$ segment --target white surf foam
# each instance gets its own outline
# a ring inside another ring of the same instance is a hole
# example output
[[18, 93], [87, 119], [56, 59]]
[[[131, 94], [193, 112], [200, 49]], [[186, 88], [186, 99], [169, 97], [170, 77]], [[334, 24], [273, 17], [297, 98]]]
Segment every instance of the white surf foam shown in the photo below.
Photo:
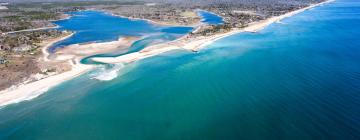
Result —
[[[33, 99], [41, 95], [46, 92], [51, 88], [49, 87], [45, 87], [43, 88], [42, 88], [38, 90], [29, 90], [27, 94], [25, 95], [27, 96], [17, 96], [17, 98], [10, 100], [4, 102], [0, 104], [0, 109], [6, 106], [7, 105], [17, 103], [24, 101], [32, 100]], [[5, 94], [9, 91], [12, 91], [15, 87], [12, 87], [6, 90], [1, 94]], [[4, 97], [5, 98], [7, 98], [6, 94]], [[24, 85], [19, 85], [21, 86], [17, 86], [20, 87]]]
[[101, 66], [92, 73], [90, 73], [90, 79], [95, 79], [101, 81], [109, 81], [114, 79], [119, 76], [120, 70], [126, 66], [123, 64], [115, 64], [110, 66], [104, 66], [106, 65]]

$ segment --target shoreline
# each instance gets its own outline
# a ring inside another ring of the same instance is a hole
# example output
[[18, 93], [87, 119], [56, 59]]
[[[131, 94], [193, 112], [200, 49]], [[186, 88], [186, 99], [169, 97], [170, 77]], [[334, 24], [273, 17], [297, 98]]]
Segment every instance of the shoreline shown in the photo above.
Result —
[[41, 50], [41, 51], [43, 55], [43, 60], [46, 61], [50, 61], [48, 58], [50, 55], [48, 51], [46, 50], [54, 44], [58, 42], [69, 38], [75, 34], [77, 32], [73, 32], [69, 35], [65, 36], [58, 39], [55, 39], [51, 41], [45, 43], [47, 44], [45, 45], [44, 46]]
[[[75, 59], [80, 61], [84, 58], [98, 54], [102, 54], [115, 51], [125, 51], [134, 43], [143, 38], [137, 37], [119, 37], [118, 39], [114, 41], [93, 43], [75, 44], [69, 45], [63, 48], [59, 49], [55, 52], [50, 55], [55, 56], [55, 60], [62, 61], [71, 60], [73, 61]], [[81, 63], [77, 61], [76, 61], [74, 62]]]
[[[55, 26], [44, 27], [38, 28], [27, 29], [15, 31], [6, 32], [2, 32], [1, 35], [4, 35], [18, 33], [25, 32], [38, 31], [42, 30], [55, 29], [60, 28], [60, 26], [56, 24], [55, 25]], [[70, 19], [72, 16], [68, 14], [65, 14], [64, 13], [65, 17], [55, 20], [50, 20], [48, 21], [54, 24], [53, 22], [64, 20]]]
[[75, 44], [71, 45], [66, 48], [62, 49], [55, 53], [50, 55], [56, 55], [55, 59], [49, 59], [50, 53], [46, 50], [50, 47], [55, 43], [71, 37], [74, 33], [43, 43], [47, 44], [41, 49], [43, 55], [40, 59], [46, 62], [55, 61], [53, 62], [60, 61], [68, 62], [71, 66], [71, 70], [61, 73], [54, 75], [49, 76], [39, 80], [28, 83], [21, 83], [13, 86], [4, 90], [0, 91], [0, 108], [4, 106], [16, 103], [23, 101], [34, 99], [47, 91], [51, 88], [56, 86], [64, 82], [75, 78], [97, 67], [93, 65], [87, 65], [79, 63], [85, 56], [89, 56], [94, 55], [99, 53], [103, 53], [123, 48], [130, 45], [140, 38], [133, 37], [124, 37], [120, 38], [116, 41], [98, 43], [82, 44], [84, 45]]
[[[206, 37], [195, 38], [188, 40], [188, 34], [176, 40], [168, 42], [161, 44], [150, 46], [138, 52], [128, 54], [116, 57], [97, 57], [91, 59], [98, 62], [109, 63], [128, 63], [143, 59], [149, 57], [157, 55], [174, 50], [184, 49], [186, 50], [197, 51], [203, 48], [217, 40], [236, 34], [243, 32], [256, 32], [263, 29], [269, 25], [285, 18], [290, 17], [297, 14], [320, 5], [331, 2], [336, 0], [330, 0], [311, 5], [285, 14], [260, 21], [251, 24], [247, 27], [240, 29], [236, 29], [232, 31], [225, 33], [218, 34]], [[89, 65], [85, 65], [80, 63], [81, 57], [75, 57], [68, 61], [72, 67], [70, 71], [68, 71], [41, 79], [40, 80], [25, 84], [22, 84], [0, 91], [0, 107], [19, 102], [32, 99], [37, 97], [51, 88], [56, 86], [68, 80], [72, 79], [85, 73], [94, 68], [96, 66]], [[67, 38], [62, 36], [62, 38], [52, 41], [43, 48], [42, 49], [44, 59], [50, 61], [48, 58], [49, 54], [46, 49], [54, 43]], [[147, 20], [145, 19], [139, 19], [142, 20]]]
[[278, 16], [272, 17], [268, 19], [263, 20], [249, 24], [250, 25], [241, 29], [237, 29], [223, 34], [214, 35], [214, 36], [209, 38], [211, 39], [209, 40], [205, 43], [199, 46], [194, 48], [189, 48], [193, 51], [197, 51], [214, 42], [220, 39], [233, 35], [244, 32], [250, 32], [255, 33], [261, 30], [274, 23], [280, 22], [280, 21], [284, 19], [298, 14], [313, 8], [325, 4], [330, 3], [336, 1], [334, 0], [326, 0], [326, 1], [319, 3], [310, 5], [306, 7]]
[[156, 21], [148, 19], [137, 18], [124, 16], [123, 15], [115, 14], [105, 10], [99, 10], [101, 11], [112, 16], [123, 18], [126, 18], [132, 20], [141, 20], [149, 23], [152, 24], [163, 26], [171, 26], [186, 27], [197, 27], [201, 25], [202, 23], [200, 19], [197, 23], [196, 23], [189, 25], [173, 24], [161, 22]]
[[[222, 22], [225, 22], [224, 18], [221, 16], [213, 12], [207, 10], [199, 9], [194, 10], [196, 11], [197, 14], [199, 11], [204, 11], [212, 14], [222, 18]], [[200, 18], [201, 16], [203, 20], [203, 18], [201, 14], [200, 13]], [[200, 22], [203, 22], [201, 19]], [[198, 13], [198, 15], [199, 15], [199, 14]]]
[[49, 27], [35, 28], [31, 29], [27, 29], [15, 31], [6, 32], [0, 33], [3, 35], [11, 34], [25, 32], [37, 31], [44, 30], [52, 29], [59, 28], [59, 26], [57, 25], [55, 26]]
[[199, 39], [191, 40], [190, 41], [186, 40], [187, 35], [178, 39], [164, 44], [160, 44], [148, 47], [141, 51], [129, 54], [116, 57], [98, 57], [92, 58], [92, 60], [98, 62], [114, 64], [119, 63], [128, 63], [149, 57], [157, 55], [163, 53], [174, 50], [182, 49], [189, 50], [196, 52], [210, 44], [220, 39], [236, 34], [244, 32], [251, 32], [255, 33], [263, 29], [269, 25], [291, 16], [295, 15], [315, 7], [328, 3], [335, 1], [336, 0], [328, 0], [323, 2], [315, 4], [310, 5], [306, 7], [278, 16], [272, 17], [261, 21], [255, 22], [244, 28], [238, 29], [233, 30], [227, 33], [217, 34]]
[[[71, 61], [67, 61], [71, 64], [71, 70], [61, 73], [44, 78], [33, 82], [27, 83], [21, 83], [13, 86], [4, 90], [0, 91], [0, 108], [4, 106], [28, 100], [30, 100], [39, 96], [51, 88], [56, 86], [61, 83], [74, 78], [83, 74], [94, 68], [94, 66], [86, 65], [77, 62], [80, 62], [80, 60], [74, 60], [75, 62]], [[51, 61], [48, 59], [49, 53], [45, 50], [53, 44], [57, 42], [65, 39], [71, 37], [74, 33], [71, 34], [48, 42], [47, 41], [47, 45], [46, 45], [42, 48], [43, 56], [43, 57], [39, 59], [44, 59], [44, 61]]]
[[[102, 12], [108, 15], [116, 17], [125, 18], [131, 20], [138, 20], [147, 22], [151, 24], [153, 24], [161, 26], [171, 26], [188, 27], [197, 27], [202, 22], [197, 23], [193, 25], [182, 25], [174, 24], [170, 24], [154, 21], [155, 20], [145, 19], [138, 18], [123, 16], [125, 15], [115, 14], [111, 12], [106, 10], [91, 9], [87, 9], [85, 10], [79, 10], [82, 11], [97, 11]], [[68, 18], [71, 18], [71, 14], [70, 17]]]

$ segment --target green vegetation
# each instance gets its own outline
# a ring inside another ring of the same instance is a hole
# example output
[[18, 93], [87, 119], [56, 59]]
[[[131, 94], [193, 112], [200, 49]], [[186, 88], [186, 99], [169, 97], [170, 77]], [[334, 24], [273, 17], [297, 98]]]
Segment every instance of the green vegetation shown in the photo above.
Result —
[[30, 12], [26, 12], [22, 13], [25, 14], [23, 15], [28, 17], [32, 20], [51, 20], [56, 19], [58, 14], [56, 13], [51, 12], [35, 11], [28, 11]]
[[195, 36], [199, 35], [203, 36], [207, 36], [212, 35], [218, 33], [223, 33], [231, 31], [232, 27], [229, 23], [224, 23], [226, 24], [218, 25], [214, 25], [208, 26], [204, 29], [195, 33], [190, 33], [190, 35]]

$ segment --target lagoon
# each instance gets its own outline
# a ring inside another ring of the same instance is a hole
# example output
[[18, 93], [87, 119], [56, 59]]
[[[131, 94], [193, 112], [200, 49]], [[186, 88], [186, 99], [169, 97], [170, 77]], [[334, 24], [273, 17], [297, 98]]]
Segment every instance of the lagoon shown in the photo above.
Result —
[[214, 25], [219, 25], [224, 23], [223, 18], [211, 12], [210, 12], [203, 10], [197, 10], [197, 12], [202, 18], [202, 22], [207, 24]]
[[53, 45], [50, 49], [51, 53], [57, 49], [55, 48], [64, 47], [73, 44], [85, 43], [94, 42], [100, 42], [113, 41], [119, 39], [120, 37], [133, 36], [142, 37], [146, 40], [150, 40], [158, 41], [157, 43], [166, 41], [173, 40], [183, 35], [192, 31], [193, 27], [188, 27], [164, 26], [152, 24], [144, 20], [133, 20], [126, 18], [111, 15], [103, 12], [97, 11], [81, 11], [77, 12], [73, 12], [67, 13], [73, 16], [69, 19], [56, 21], [54, 23], [60, 26], [59, 30], [69, 30], [75, 32], [73, 36], [65, 40], [59, 42]]

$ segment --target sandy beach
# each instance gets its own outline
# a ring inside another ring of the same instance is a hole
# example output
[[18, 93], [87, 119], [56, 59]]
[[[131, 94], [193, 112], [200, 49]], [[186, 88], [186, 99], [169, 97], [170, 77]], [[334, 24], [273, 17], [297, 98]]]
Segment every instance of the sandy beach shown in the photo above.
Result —
[[85, 57], [103, 53], [118, 51], [126, 51], [128, 48], [130, 46], [136, 41], [140, 39], [140, 37], [122, 37], [115, 41], [96, 43], [75, 44], [74, 44], [58, 50], [53, 54], [51, 54], [51, 57], [55, 57], [56, 60], [60, 60], [81, 59]]
[[76, 33], [72, 33], [68, 35], [60, 38], [58, 38], [51, 40], [46, 41], [41, 43], [40, 45], [46, 46], [41, 49], [43, 56], [43, 60], [45, 61], [49, 61], [48, 56], [49, 58], [50, 53], [49, 55], [49, 52], [46, 50], [55, 43], [59, 41], [64, 40], [68, 38], [69, 38], [75, 34]]
[[47, 50], [53, 44], [57, 42], [71, 37], [74, 33], [72, 33], [66, 36], [44, 42], [44, 46], [46, 46], [42, 48], [43, 57], [41, 58], [45, 61], [54, 62], [68, 62], [71, 66], [71, 70], [58, 74], [44, 78], [34, 82], [19, 84], [7, 89], [0, 92], [0, 107], [10, 104], [20, 102], [26, 100], [30, 100], [40, 95], [45, 92], [49, 89], [61, 83], [74, 78], [96, 67], [92, 65], [85, 65], [80, 63], [80, 60], [87, 56], [89, 56], [101, 53], [110, 52], [116, 50], [122, 49], [126, 49], [137, 40], [140, 38], [136, 37], [122, 37], [115, 41], [98, 43], [75, 44], [64, 48], [57, 51], [53, 54], [49, 54]]
[[250, 24], [249, 26], [242, 29], [235, 29], [232, 31], [226, 33], [220, 34], [204, 37], [198, 37], [194, 39], [188, 39], [186, 36], [170, 42], [163, 44], [156, 45], [148, 47], [141, 51], [117, 57], [101, 57], [93, 58], [93, 60], [99, 62], [116, 64], [117, 63], [127, 63], [131, 62], [145, 58], [163, 53], [169, 51], [179, 49], [183, 49], [190, 50], [195, 52], [219, 39], [236, 34], [243, 32], [256, 32], [261, 30], [271, 24], [279, 21], [285, 18], [290, 17], [297, 14], [317, 6], [334, 1], [335, 0], [329, 0], [324, 2], [308, 6], [295, 11], [290, 12], [283, 15], [278, 16], [267, 19]]
[[[47, 77], [43, 79], [41, 79], [37, 81], [24, 84], [15, 85], [5, 90], [1, 91], [0, 92], [0, 107], [3, 106], [27, 100], [30, 100], [40, 95], [45, 92], [52, 87], [53, 87], [67, 80], [69, 80], [82, 74], [93, 68], [93, 66], [85, 65], [78, 63], [74, 64], [73, 61], [68, 61], [72, 66], [71, 70], [63, 73]], [[43, 55], [43, 59], [46, 61], [58, 61], [56, 60], [50, 60], [48, 59], [49, 53], [46, 51], [48, 47], [57, 42], [65, 39], [72, 36], [74, 34], [71, 34], [66, 36], [44, 42], [44, 43], [48, 44], [42, 49]], [[81, 60], [77, 60], [75, 61], [79, 61]]]
[[51, 76], [50, 77], [26, 84], [17, 86], [0, 92], [0, 106], [3, 106], [27, 100], [30, 100], [40, 95], [45, 92], [52, 87], [53, 87], [67, 80], [69, 80], [82, 74], [86, 72], [92, 68], [92, 66], [82, 65], [76, 64], [78, 65], [73, 65], [73, 66], [72, 70], [57, 75]]
[[[121, 39], [117, 41], [100, 43], [80, 44], [76, 44], [55, 53], [56, 57], [49, 59], [50, 54], [46, 51], [49, 46], [56, 42], [67, 38], [68, 36], [50, 42], [43, 48], [44, 58], [47, 61], [68, 61], [72, 66], [71, 70], [63, 73], [52, 76], [30, 83], [18, 85], [0, 92], [0, 106], [3, 106], [20, 102], [26, 100], [30, 100], [37, 97], [51, 88], [61, 83], [74, 78], [90, 70], [96, 66], [84, 65], [79, 62], [83, 57], [99, 53], [112, 51], [116, 49], [123, 48], [127, 46], [138, 38], [133, 38]], [[217, 40], [231, 35], [243, 32], [256, 32], [273, 23], [307, 10], [325, 3], [331, 2], [334, 0], [330, 0], [322, 3], [312, 5], [280, 16], [274, 17], [254, 23], [243, 29], [235, 29], [229, 32], [206, 37], [199, 37], [191, 39], [186, 36], [180, 38], [174, 41], [169, 42], [148, 47], [138, 52], [128, 54], [117, 57], [97, 57], [92, 60], [105, 63], [128, 63], [163, 53], [173, 50], [182, 49], [193, 51], [197, 51]]]

